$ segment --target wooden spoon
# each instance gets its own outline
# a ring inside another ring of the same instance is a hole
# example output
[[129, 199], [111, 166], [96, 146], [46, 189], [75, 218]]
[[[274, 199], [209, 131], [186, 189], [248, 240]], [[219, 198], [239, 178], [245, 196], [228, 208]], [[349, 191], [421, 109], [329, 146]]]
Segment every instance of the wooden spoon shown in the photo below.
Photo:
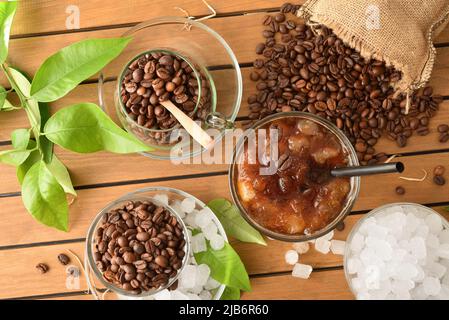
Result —
[[181, 125], [193, 138], [197, 142], [206, 149], [212, 146], [214, 141], [213, 140], [206, 131], [201, 128], [194, 120], [189, 117], [175, 105], [169, 100], [167, 100], [159, 103], [163, 106], [178, 120]]

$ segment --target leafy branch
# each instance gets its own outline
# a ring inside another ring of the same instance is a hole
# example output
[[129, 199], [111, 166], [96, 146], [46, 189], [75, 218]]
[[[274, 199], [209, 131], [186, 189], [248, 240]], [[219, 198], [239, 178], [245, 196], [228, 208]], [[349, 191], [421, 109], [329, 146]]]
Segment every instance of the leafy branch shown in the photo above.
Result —
[[[128, 153], [150, 151], [149, 147], [117, 126], [95, 103], [81, 103], [63, 108], [50, 117], [49, 103], [62, 98], [84, 80], [94, 75], [120, 54], [132, 39], [130, 38], [91, 39], [80, 41], [62, 49], [45, 60], [31, 80], [17, 69], [7, 64], [10, 31], [17, 6], [17, 1], [0, 2], [0, 67], [11, 87], [10, 91], [0, 86], [0, 112], [19, 110], [25, 111], [31, 127], [14, 130], [11, 135], [12, 149], [0, 151], [0, 162], [16, 167], [18, 179], [22, 186], [22, 200], [29, 213], [41, 223], [64, 231], [68, 231], [68, 209], [67, 194], [76, 195], [68, 170], [53, 152], [53, 143], [68, 150], [80, 153], [88, 153], [100, 151], [108, 151], [118, 153]], [[20, 106], [15, 106], [6, 98], [13, 91], [20, 101]]]

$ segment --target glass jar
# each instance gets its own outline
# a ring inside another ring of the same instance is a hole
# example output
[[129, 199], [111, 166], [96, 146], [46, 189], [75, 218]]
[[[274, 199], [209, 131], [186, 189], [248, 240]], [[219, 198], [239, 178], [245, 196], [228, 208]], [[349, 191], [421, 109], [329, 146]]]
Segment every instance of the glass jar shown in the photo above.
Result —
[[[154, 295], [169, 287], [176, 282], [191, 258], [191, 240], [187, 231], [188, 228], [180, 216], [171, 204], [177, 200], [181, 201], [186, 198], [193, 198], [196, 203], [195, 210], [200, 210], [207, 206], [203, 202], [188, 193], [177, 189], [165, 187], [150, 187], [140, 189], [126, 194], [109, 204], [98, 213], [93, 220], [89, 228], [86, 240], [85, 257], [84, 265], [85, 265], [87, 283], [90, 290], [96, 299], [148, 300], [152, 300]], [[172, 215], [176, 217], [182, 226], [184, 234], [186, 238], [186, 244], [184, 250], [186, 253], [182, 262], [182, 266], [176, 275], [170, 279], [166, 286], [136, 295], [131, 293], [116, 286], [104, 279], [101, 271], [97, 268], [93, 254], [95, 232], [99, 225], [104, 214], [113, 209], [130, 200], [136, 201], [149, 200], [159, 205], [163, 205]], [[213, 222], [217, 225], [218, 233], [228, 242], [226, 234], [218, 218], [213, 215]], [[226, 286], [222, 285], [213, 291], [213, 300], [219, 300]], [[156, 196], [167, 195], [169, 205], [161, 203]]]
[[[113, 62], [103, 69], [99, 77], [99, 99], [100, 105], [116, 122], [120, 122], [124, 128], [148, 145], [155, 149], [143, 155], [159, 159], [172, 159], [179, 160], [195, 156], [205, 150], [184, 133], [184, 139], [179, 142], [179, 125], [168, 129], [157, 129], [140, 126], [126, 112], [120, 97], [120, 86], [124, 71], [131, 61], [142, 54], [161, 51], [178, 56], [187, 62], [194, 71], [198, 83], [204, 83], [210, 90], [209, 100], [210, 106], [209, 112], [202, 114], [200, 119], [203, 129], [213, 128], [218, 130], [220, 135], [214, 139], [221, 139], [224, 133], [224, 129], [232, 127], [240, 107], [242, 96], [242, 78], [240, 69], [237, 59], [229, 46], [221, 36], [209, 27], [199, 22], [179, 17], [162, 17], [138, 24], [123, 34], [123, 37], [131, 36], [133, 39], [124, 51]], [[205, 102], [200, 93], [195, 109], [200, 104]]]
[[[238, 142], [235, 148], [229, 172], [229, 183], [232, 197], [234, 202], [238, 207], [242, 216], [255, 228], [268, 237], [282, 241], [293, 242], [302, 242], [312, 240], [320, 237], [332, 231], [351, 211], [355, 201], [358, 196], [360, 188], [360, 177], [350, 177], [350, 190], [343, 208], [339, 214], [335, 217], [333, 221], [324, 228], [311, 234], [284, 234], [275, 232], [262, 226], [250, 216], [243, 205], [237, 192], [236, 184], [237, 180], [238, 159], [241, 157], [244, 150], [244, 146], [249, 137], [244, 136]], [[312, 121], [322, 126], [334, 134], [340, 143], [343, 151], [347, 154], [348, 162], [348, 166], [358, 166], [359, 164], [355, 150], [349, 140], [342, 131], [338, 129], [335, 125], [325, 119], [310, 113], [298, 112], [287, 112], [283, 113], [278, 113], [267, 117], [257, 122], [250, 129], [256, 130], [273, 121], [288, 118], [298, 118]]]

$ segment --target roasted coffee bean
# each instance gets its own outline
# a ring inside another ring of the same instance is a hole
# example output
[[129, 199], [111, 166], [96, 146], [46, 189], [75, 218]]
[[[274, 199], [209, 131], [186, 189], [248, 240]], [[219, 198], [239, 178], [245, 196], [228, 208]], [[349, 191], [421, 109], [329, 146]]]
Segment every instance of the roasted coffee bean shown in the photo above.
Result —
[[[257, 107], [251, 108], [250, 121], [261, 119], [273, 113], [295, 110], [317, 114], [336, 124], [357, 148], [360, 162], [365, 165], [369, 162], [373, 165], [377, 160], [373, 156], [377, 142], [383, 134], [395, 141], [399, 147], [405, 146], [409, 138], [414, 134], [423, 136], [429, 134], [429, 119], [434, 116], [442, 100], [440, 96], [432, 96], [432, 89], [429, 87], [411, 94], [407, 100], [404, 94], [396, 95], [393, 87], [401, 78], [400, 72], [382, 62], [372, 59], [368, 61], [362, 58], [359, 53], [345, 45], [331, 30], [323, 26], [317, 26], [319, 32], [315, 33], [300, 20], [276, 14], [266, 16], [263, 21], [267, 28], [262, 33], [266, 40], [257, 46], [256, 53], [262, 55], [253, 62], [257, 73], [250, 76], [251, 80], [259, 82], [256, 86], [258, 92], [252, 96], [250, 104], [257, 102]], [[291, 4], [284, 4], [281, 9], [283, 15], [296, 11], [298, 7]], [[440, 142], [449, 141], [449, 128], [440, 135]]]
[[59, 262], [63, 265], [68, 265], [66, 264], [70, 263], [70, 258], [65, 254], [62, 253], [58, 255], [58, 258], [57, 256]]
[[443, 176], [445, 172], [445, 167], [441, 165], [439, 165], [435, 167], [433, 173], [436, 176]]
[[43, 263], [38, 263], [35, 268], [36, 268], [36, 269], [39, 273], [44, 274], [44, 273], [48, 272], [49, 268], [48, 265], [47, 265]]
[[341, 231], [343, 231], [345, 229], [345, 225], [344, 221], [342, 221], [338, 223], [336, 227], [336, 230]]
[[445, 179], [444, 177], [440, 175], [437, 175], [433, 177], [433, 182], [437, 185], [441, 186], [445, 184]]
[[401, 186], [397, 186], [395, 190], [398, 195], [404, 195], [405, 193], [405, 189]]
[[443, 133], [445, 133], [449, 131], [449, 125], [445, 124], [442, 124], [437, 127], [438, 132]]

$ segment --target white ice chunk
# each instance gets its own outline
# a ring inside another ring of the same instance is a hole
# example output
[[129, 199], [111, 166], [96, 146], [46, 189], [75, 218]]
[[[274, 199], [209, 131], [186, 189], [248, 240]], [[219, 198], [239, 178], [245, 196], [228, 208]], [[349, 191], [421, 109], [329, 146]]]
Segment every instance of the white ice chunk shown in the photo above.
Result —
[[168, 195], [164, 194], [158, 194], [153, 197], [153, 198], [156, 202], [160, 202], [163, 205], [167, 206], [169, 202], [168, 199]]
[[171, 300], [171, 294], [169, 290], [167, 289], [165, 289], [153, 295], [154, 299], [157, 300]]
[[288, 250], [285, 254], [285, 259], [286, 263], [290, 265], [294, 265], [298, 262], [299, 258], [299, 257], [298, 253], [294, 250]]
[[209, 266], [205, 264], [201, 264], [197, 266], [196, 271], [196, 281], [195, 286], [204, 286], [209, 278], [211, 272]]
[[210, 246], [211, 246], [213, 250], [221, 250], [224, 246], [224, 239], [221, 235], [215, 234], [217, 235], [212, 236], [210, 240]]
[[357, 233], [352, 237], [350, 248], [355, 254], [360, 252], [363, 248], [365, 244], [365, 237], [362, 235], [358, 233]]
[[185, 294], [178, 289], [176, 290], [171, 291], [171, 296], [172, 300], [190, 300], [189, 296]]
[[436, 278], [432, 277], [426, 277], [423, 281], [424, 292], [428, 295], [435, 296], [439, 294], [441, 289], [441, 285], [440, 281]]
[[197, 234], [190, 239], [192, 239], [191, 242], [193, 253], [197, 253], [202, 252], [207, 250], [206, 240], [203, 233], [199, 233]]
[[200, 293], [199, 298], [202, 300], [210, 300], [212, 299], [212, 295], [209, 290], [204, 290]]
[[446, 230], [442, 230], [438, 235], [438, 236], [440, 243], [449, 243], [449, 230], [445, 229]]
[[425, 258], [427, 254], [426, 243], [424, 239], [420, 237], [415, 237], [410, 240], [410, 248], [412, 255], [418, 259], [423, 259]]
[[292, 275], [293, 277], [297, 277], [303, 279], [308, 279], [313, 270], [312, 266], [298, 263], [296, 263], [292, 271]]
[[330, 241], [327, 240], [322, 238], [318, 238], [315, 242], [315, 250], [321, 253], [325, 254], [329, 253], [330, 249], [330, 245], [331, 245]]
[[195, 219], [195, 223], [201, 228], [205, 228], [210, 222], [212, 222], [213, 213], [208, 207], [204, 208], [198, 212]]
[[[179, 277], [178, 284], [178, 288], [181, 289], [189, 289], [194, 287], [196, 283], [196, 271], [197, 267], [192, 265], [186, 265]], [[173, 290], [172, 293], [174, 292]]]
[[441, 244], [437, 251], [437, 255], [442, 258], [449, 259], [449, 243], [444, 243], [446, 244]]
[[443, 230], [443, 226], [441, 218], [439, 215], [432, 213], [433, 214], [429, 214], [425, 219], [425, 222], [426, 224], [429, 228], [431, 233], [436, 234]]
[[207, 281], [204, 287], [207, 290], [212, 290], [218, 288], [221, 284], [217, 281], [214, 279], [210, 277]]
[[210, 221], [205, 227], [201, 228], [206, 239], [210, 240], [213, 236], [217, 234], [218, 230], [217, 226], [216, 225], [213, 221]]
[[347, 270], [349, 274], [354, 274], [358, 272], [361, 268], [362, 267], [362, 263], [359, 259], [355, 257], [350, 257], [352, 258], [348, 258], [347, 265]]
[[194, 210], [196, 206], [196, 202], [194, 198], [188, 197], [189, 198], [185, 198], [181, 203], [181, 206], [182, 210], [186, 213], [190, 213]]
[[197, 209], [196, 211], [195, 209], [194, 211], [188, 214], [187, 215], [184, 219], [184, 223], [185, 222], [187, 226], [189, 226], [193, 228], [197, 228], [199, 226], [196, 223], [196, 216], [198, 213]]
[[333, 254], [338, 255], [344, 255], [346, 242], [341, 240], [331, 240], [331, 250]]
[[181, 219], [184, 219], [186, 215], [184, 211], [181, 206], [181, 201], [177, 200], [174, 200], [170, 205], [176, 212], [179, 215]]
[[293, 249], [299, 254], [303, 254], [308, 252], [309, 248], [309, 243], [307, 242], [298, 242], [293, 244]]

